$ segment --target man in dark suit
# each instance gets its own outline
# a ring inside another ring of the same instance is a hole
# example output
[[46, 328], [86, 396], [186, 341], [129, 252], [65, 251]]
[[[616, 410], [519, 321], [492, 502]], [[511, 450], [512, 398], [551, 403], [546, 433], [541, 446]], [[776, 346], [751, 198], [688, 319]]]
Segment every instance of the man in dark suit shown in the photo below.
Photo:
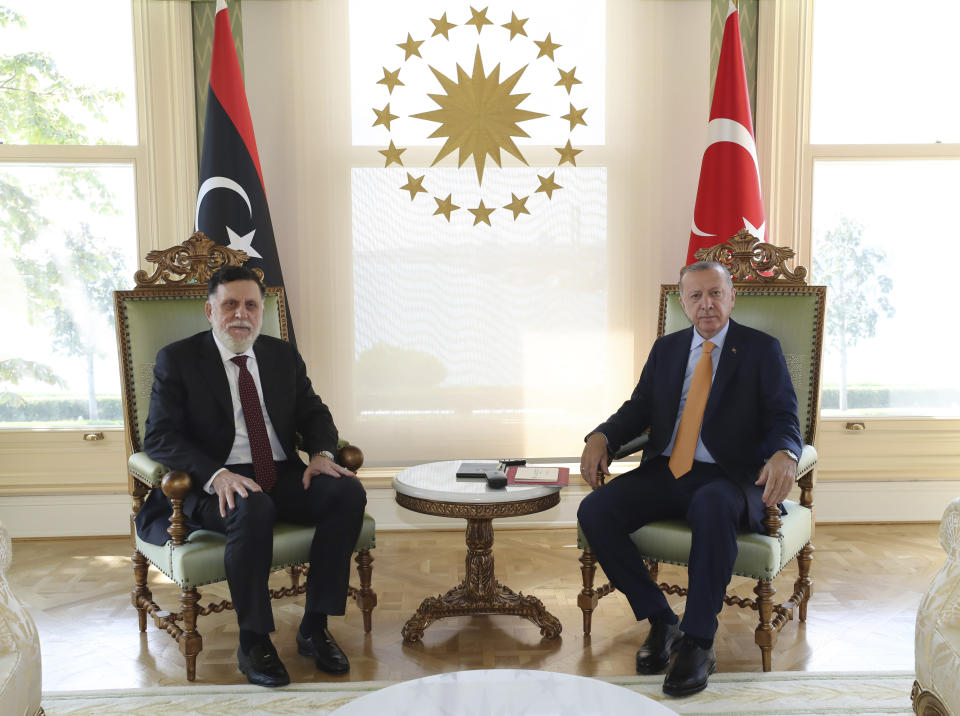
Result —
[[[702, 691], [715, 667], [713, 642], [723, 598], [737, 554], [736, 536], [741, 528], [761, 532], [764, 507], [781, 503], [792, 487], [801, 446], [796, 397], [779, 342], [771, 336], [728, 320], [736, 297], [730, 274], [717, 262], [699, 262], [686, 267], [680, 276], [680, 302], [693, 326], [656, 340], [632, 395], [617, 412], [588, 435], [581, 459], [581, 473], [595, 490], [582, 501], [578, 515], [581, 527], [606, 576], [627, 598], [637, 620], [648, 619], [652, 627], [637, 655], [637, 672], [649, 675], [670, 666], [662, 686], [667, 695], [682, 696]], [[632, 545], [629, 535], [649, 522], [684, 517], [692, 529], [688, 594], [684, 616], [680, 623]], [[608, 475], [608, 456], [649, 428], [649, 436], [641, 466], [597, 488], [598, 470]]]
[[[327, 628], [327, 616], [345, 613], [350, 557], [360, 531], [367, 497], [356, 475], [333, 461], [339, 437], [328, 408], [314, 392], [301, 356], [288, 342], [261, 335], [264, 289], [253, 271], [240, 267], [225, 267], [211, 276], [205, 310], [212, 329], [165, 347], [158, 353], [143, 449], [156, 461], [190, 474], [193, 486], [183, 505], [188, 529], [211, 529], [226, 534], [225, 563], [228, 582], [239, 625], [238, 665], [251, 683], [267, 686], [285, 685], [291, 680], [268, 635], [275, 630], [268, 587], [274, 524], [278, 519], [316, 526], [310, 554], [305, 613], [296, 637], [299, 653], [314, 658], [318, 669], [331, 673], [346, 673], [350, 664]], [[153, 491], [135, 518], [139, 537], [154, 544], [165, 544], [172, 507], [160, 490]], [[311, 459], [305, 465], [297, 453], [296, 434]]]

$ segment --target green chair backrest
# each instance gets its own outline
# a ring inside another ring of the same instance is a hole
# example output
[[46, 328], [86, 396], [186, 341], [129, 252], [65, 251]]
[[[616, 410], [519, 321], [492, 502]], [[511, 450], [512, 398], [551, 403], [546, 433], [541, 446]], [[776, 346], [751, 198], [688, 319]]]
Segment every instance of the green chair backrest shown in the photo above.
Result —
[[[115, 310], [126, 428], [130, 452], [138, 452], [141, 448], [153, 380], [153, 370], [157, 353], [164, 346], [210, 328], [204, 310], [207, 293], [206, 285], [193, 285], [187, 286], [170, 285], [115, 292]], [[285, 320], [280, 320], [285, 311], [283, 288], [268, 287], [266, 292], [261, 333], [287, 340]]]
[[[777, 338], [780, 342], [798, 399], [799, 420], [805, 444], [813, 444], [817, 426], [821, 356], [823, 334], [826, 287], [791, 284], [768, 284], [734, 281], [737, 294], [731, 317], [737, 322], [765, 332]], [[680, 304], [678, 285], [661, 285], [658, 337], [685, 328], [691, 325]]]

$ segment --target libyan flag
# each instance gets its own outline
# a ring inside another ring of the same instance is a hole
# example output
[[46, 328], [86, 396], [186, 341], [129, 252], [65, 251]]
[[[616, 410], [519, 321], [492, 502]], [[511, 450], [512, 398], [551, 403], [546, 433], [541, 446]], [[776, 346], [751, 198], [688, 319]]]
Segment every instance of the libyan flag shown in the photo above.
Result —
[[[250, 259], [244, 266], [262, 269], [266, 286], [280, 286], [284, 285], [248, 103], [235, 49], [225, 0], [217, 0], [211, 67], [200, 168], [195, 227], [216, 243], [246, 252]], [[293, 326], [287, 303], [288, 337], [295, 344]]]

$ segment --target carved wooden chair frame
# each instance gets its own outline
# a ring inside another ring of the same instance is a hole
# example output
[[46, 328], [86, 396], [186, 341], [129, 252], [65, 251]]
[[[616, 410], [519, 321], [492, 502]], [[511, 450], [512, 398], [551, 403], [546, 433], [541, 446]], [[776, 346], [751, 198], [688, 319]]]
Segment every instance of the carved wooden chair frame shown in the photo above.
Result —
[[[180, 298], [192, 296], [207, 298], [207, 281], [213, 273], [224, 266], [240, 266], [248, 260], [247, 253], [216, 244], [198, 231], [181, 244], [166, 249], [150, 251], [145, 258], [157, 266], [151, 274], [139, 269], [134, 276], [136, 289], [115, 292], [115, 307], [128, 459], [142, 449], [138, 432], [138, 414], [134, 394], [134, 367], [130, 362], [129, 338], [123, 328], [126, 323], [124, 300], [130, 298]], [[202, 649], [202, 638], [197, 628], [197, 617], [233, 609], [233, 602], [226, 599], [200, 607], [200, 592], [194, 588], [181, 590], [179, 611], [164, 611], [155, 601], [146, 580], [150, 562], [136, 547], [134, 518], [141, 508], [148, 493], [157, 485], [131, 467], [128, 471], [128, 490], [132, 499], [131, 534], [134, 550], [132, 558], [136, 586], [131, 594], [133, 606], [137, 609], [140, 632], [146, 631], [146, 619], [149, 614], [158, 629], [165, 631], [177, 641], [186, 660], [188, 681], [195, 680], [197, 656]], [[173, 546], [185, 545], [187, 534], [182, 507], [191, 485], [188, 473], [173, 471], [163, 475], [159, 487], [171, 501], [173, 509], [169, 531]], [[361, 587], [348, 586], [348, 598], [353, 599], [361, 610], [365, 633], [372, 630], [372, 611], [377, 603], [377, 595], [371, 587], [373, 557], [368, 549], [361, 549], [355, 555]], [[304, 579], [310, 570], [306, 563], [285, 567], [289, 577], [289, 586], [269, 590], [272, 599], [302, 595], [306, 590]], [[363, 464], [363, 453], [358, 447], [347, 444], [338, 449], [337, 462], [355, 472]], [[282, 287], [266, 287], [266, 294], [277, 297], [281, 338], [287, 339], [285, 296]], [[259, 269], [252, 269], [262, 281], [264, 273]]]
[[[813, 446], [818, 420], [820, 371], [826, 291], [825, 286], [808, 286], [805, 282], [807, 271], [802, 265], [792, 270], [784, 264], [796, 255], [790, 247], [779, 247], [763, 243], [743, 229], [728, 242], [695, 252], [697, 260], [718, 261], [730, 271], [739, 296], [747, 294], [810, 294], [816, 297], [820, 319], [814, 336], [811, 359], [816, 367], [806, 404], [807, 414], [806, 425], [800, 425], [805, 446]], [[799, 504], [811, 510], [811, 540], [797, 553], [798, 573], [789, 600], [774, 604], [772, 580], [759, 579], [754, 590], [757, 600], [728, 594], [723, 597], [725, 605], [751, 609], [758, 612], [759, 623], [755, 631], [755, 640], [761, 651], [763, 671], [770, 671], [772, 649], [784, 624], [793, 618], [794, 608], [798, 609], [799, 621], [804, 622], [813, 587], [810, 571], [814, 549], [812, 541], [815, 519], [813, 496], [816, 460], [814, 452], [814, 460], [796, 477], [800, 491]], [[615, 591], [615, 587], [609, 583], [594, 588], [597, 559], [590, 549], [584, 549], [580, 558], [583, 587], [578, 597], [578, 606], [582, 609], [584, 636], [590, 635], [592, 614], [601, 598]], [[765, 536], [780, 537], [781, 521], [778, 507], [768, 507], [765, 511]], [[678, 293], [678, 284], [661, 286], [658, 327], [658, 336], [664, 335], [667, 295]], [[665, 594], [686, 596], [687, 588], [679, 585], [659, 581], [658, 586]], [[644, 560], [655, 583], [658, 578], [659, 564], [650, 560]], [[615, 458], [624, 457], [642, 448], [636, 446], [629, 450], [623, 449]], [[597, 477], [603, 483], [604, 477], [601, 471]], [[801, 456], [801, 469], [805, 461]]]

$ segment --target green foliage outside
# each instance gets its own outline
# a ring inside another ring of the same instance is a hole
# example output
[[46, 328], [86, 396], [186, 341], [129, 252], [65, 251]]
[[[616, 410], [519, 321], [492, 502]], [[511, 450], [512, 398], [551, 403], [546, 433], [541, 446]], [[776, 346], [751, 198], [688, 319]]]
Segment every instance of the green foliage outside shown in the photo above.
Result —
[[[14, 263], [27, 293], [28, 321], [49, 328], [54, 349], [64, 355], [85, 359], [88, 379], [86, 408], [78, 413], [95, 422], [99, 417], [92, 366], [98, 351], [92, 340], [94, 321], [113, 323], [111, 292], [123, 285], [123, 258], [106, 248], [108, 242], [91, 233], [89, 225], [82, 224], [65, 232], [58, 251], [41, 246], [40, 235], [53, 224], [40, 210], [43, 198], [67, 199], [85, 203], [90, 214], [106, 215], [116, 213], [111, 195], [92, 168], [56, 168], [54, 181], [41, 185], [24, 185], [13, 173], [0, 171], [0, 248]], [[0, 143], [47, 145], [70, 145], [100, 143], [91, 141], [84, 124], [65, 111], [78, 105], [102, 121], [107, 106], [124, 100], [121, 92], [78, 85], [62, 74], [48, 55], [38, 52], [4, 54], [0, 49]], [[0, 409], [25, 411], [28, 403], [16, 388], [28, 379], [64, 388], [63, 378], [49, 365], [16, 357], [0, 360]], [[27, 27], [23, 16], [0, 5], [0, 27]], [[24, 412], [19, 420], [29, 420]]]
[[[837, 392], [837, 405], [841, 411], [855, 406], [849, 404], [848, 375], [848, 351], [862, 339], [873, 337], [881, 314], [891, 318], [895, 311], [887, 297], [893, 286], [892, 279], [878, 272], [886, 260], [885, 251], [863, 246], [863, 226], [844, 216], [818, 243], [813, 259], [813, 273], [817, 281], [828, 285], [825, 337], [828, 348], [840, 356], [840, 382]], [[827, 407], [826, 395], [821, 402]]]

